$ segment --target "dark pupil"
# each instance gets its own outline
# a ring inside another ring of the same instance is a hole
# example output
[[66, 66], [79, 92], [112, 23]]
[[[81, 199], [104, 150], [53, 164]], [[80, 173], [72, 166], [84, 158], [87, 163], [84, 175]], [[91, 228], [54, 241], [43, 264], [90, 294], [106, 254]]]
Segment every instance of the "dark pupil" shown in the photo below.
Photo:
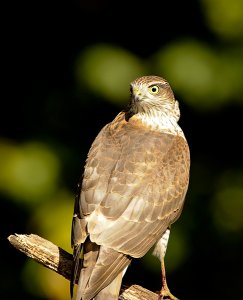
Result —
[[155, 88], [154, 86], [152, 89], [152, 92], [156, 92], [157, 90], [156, 86]]

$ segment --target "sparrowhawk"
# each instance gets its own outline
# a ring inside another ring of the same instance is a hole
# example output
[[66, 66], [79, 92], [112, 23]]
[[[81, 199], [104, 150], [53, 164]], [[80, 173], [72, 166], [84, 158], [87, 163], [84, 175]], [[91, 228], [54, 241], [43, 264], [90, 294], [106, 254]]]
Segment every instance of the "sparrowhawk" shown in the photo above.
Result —
[[[169, 84], [165, 79], [157, 76], [143, 76], [133, 81], [130, 85], [130, 101], [127, 107], [115, 117], [113, 121], [104, 126], [95, 139], [88, 154], [75, 202], [72, 226], [72, 244], [74, 256], [71, 285], [71, 296], [75, 282], [79, 278], [76, 296], [76, 300], [113, 300], [118, 299], [123, 275], [133, 258], [139, 258], [145, 255], [151, 247], [155, 246], [154, 253], [161, 260], [162, 274], [162, 288], [159, 296], [162, 300], [165, 296], [176, 299], [170, 292], [166, 283], [164, 261], [171, 225], [177, 220], [181, 213], [189, 181], [190, 157], [188, 144], [182, 130], [177, 123], [180, 116], [179, 107]], [[78, 275], [80, 252], [83, 256], [80, 275]]]

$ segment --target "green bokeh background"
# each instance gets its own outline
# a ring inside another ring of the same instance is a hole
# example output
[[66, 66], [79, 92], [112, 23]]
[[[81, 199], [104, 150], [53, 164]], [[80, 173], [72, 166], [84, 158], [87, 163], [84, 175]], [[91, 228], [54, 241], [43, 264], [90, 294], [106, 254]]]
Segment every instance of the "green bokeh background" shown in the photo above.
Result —
[[[181, 112], [180, 124], [184, 131], [191, 149], [191, 178], [183, 214], [173, 226], [166, 257], [168, 284], [173, 293], [181, 299], [243, 299], [243, 148], [242, 144], [243, 86], [243, 0], [204, 0], [150, 4], [101, 1], [90, 2], [74, 0], [65, 3], [51, 1], [17, 3], [9, 8], [5, 45], [7, 66], [5, 75], [9, 83], [1, 100], [0, 139], [1, 255], [0, 299], [70, 300], [68, 282], [62, 277], [30, 260], [11, 246], [7, 240], [8, 235], [15, 233], [33, 233], [38, 234], [70, 252], [70, 234], [74, 197], [89, 147], [102, 126], [113, 119], [119, 111], [126, 106], [129, 95], [129, 82], [139, 76], [152, 74], [164, 77], [169, 81], [180, 104]], [[124, 278], [124, 284], [139, 284], [156, 292], [161, 288], [160, 262], [149, 253], [144, 258], [133, 261]]]

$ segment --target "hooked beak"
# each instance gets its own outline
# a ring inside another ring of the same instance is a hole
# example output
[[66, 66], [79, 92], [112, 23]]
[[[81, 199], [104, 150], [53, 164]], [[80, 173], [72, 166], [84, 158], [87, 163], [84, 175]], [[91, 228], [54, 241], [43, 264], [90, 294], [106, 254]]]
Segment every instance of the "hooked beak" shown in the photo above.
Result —
[[134, 87], [132, 90], [132, 99], [135, 103], [136, 102], [142, 101], [142, 95], [140, 90], [138, 89], [140, 88]]

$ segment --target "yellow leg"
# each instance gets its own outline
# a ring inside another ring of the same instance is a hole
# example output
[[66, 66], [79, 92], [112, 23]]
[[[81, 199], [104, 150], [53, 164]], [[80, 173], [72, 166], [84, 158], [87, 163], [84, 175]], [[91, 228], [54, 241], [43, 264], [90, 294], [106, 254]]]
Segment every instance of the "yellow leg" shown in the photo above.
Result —
[[167, 299], [176, 300], [180, 300], [177, 298], [173, 295], [171, 293], [167, 285], [166, 277], [165, 266], [164, 260], [163, 258], [161, 262], [162, 278], [162, 288], [160, 292], [160, 294], [158, 300]]

